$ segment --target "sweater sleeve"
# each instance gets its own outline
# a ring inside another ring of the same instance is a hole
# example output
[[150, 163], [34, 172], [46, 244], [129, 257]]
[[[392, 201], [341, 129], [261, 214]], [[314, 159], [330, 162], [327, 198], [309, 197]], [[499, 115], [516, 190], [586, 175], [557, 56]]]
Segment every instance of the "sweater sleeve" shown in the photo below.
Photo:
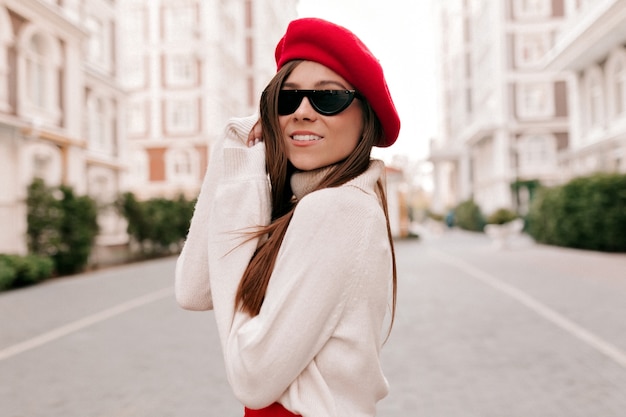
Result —
[[[226, 178], [233, 179], [228, 177], [230, 168], [224, 158], [224, 154], [227, 148], [239, 148], [244, 152], [236, 162], [241, 169], [260, 172], [261, 177], [264, 173], [264, 166], [259, 166], [259, 155], [263, 155], [263, 146], [258, 146], [246, 154], [245, 140], [257, 117], [247, 117], [249, 118], [231, 119], [227, 125], [224, 135], [217, 142], [211, 151], [211, 156], [191, 221], [186, 241], [177, 261], [175, 273], [175, 292], [177, 301], [181, 307], [191, 310], [208, 310], [213, 308], [213, 300], [209, 277], [208, 255], [209, 247], [209, 238], [213, 234], [211, 223], [215, 215], [216, 197], [218, 184]], [[249, 208], [260, 211], [264, 201], [260, 201]], [[246, 158], [256, 161], [249, 164]], [[242, 184], [242, 189], [247, 185]]]
[[[308, 195], [298, 204], [282, 244], [260, 313], [251, 319], [242, 313], [237, 313], [225, 350], [227, 373], [236, 396], [247, 406], [260, 408], [278, 399], [298, 376], [314, 359], [331, 337], [356, 285], [368, 279], [367, 275], [387, 271], [387, 252], [378, 250], [387, 246], [383, 237], [380, 244], [372, 244], [372, 235], [378, 238], [384, 231], [384, 216], [374, 197], [354, 188], [320, 190]], [[380, 266], [372, 269], [372, 262]]]

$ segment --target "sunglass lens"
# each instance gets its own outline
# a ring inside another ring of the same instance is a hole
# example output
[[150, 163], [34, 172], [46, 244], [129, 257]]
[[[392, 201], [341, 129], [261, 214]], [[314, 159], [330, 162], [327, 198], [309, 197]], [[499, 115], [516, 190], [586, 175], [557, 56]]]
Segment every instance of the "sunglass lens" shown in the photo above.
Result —
[[312, 94], [312, 103], [315, 109], [320, 113], [326, 115], [333, 115], [342, 111], [351, 103], [353, 96], [349, 91], [320, 91]]
[[305, 96], [308, 98], [312, 106], [318, 113], [328, 116], [338, 114], [347, 108], [353, 100], [355, 96], [355, 92], [350, 90], [280, 90], [278, 97], [278, 115], [288, 115], [292, 114], [297, 110]]
[[304, 95], [303, 93], [297, 91], [287, 90], [280, 90], [278, 97], [278, 115], [288, 115], [294, 113], [300, 105]]

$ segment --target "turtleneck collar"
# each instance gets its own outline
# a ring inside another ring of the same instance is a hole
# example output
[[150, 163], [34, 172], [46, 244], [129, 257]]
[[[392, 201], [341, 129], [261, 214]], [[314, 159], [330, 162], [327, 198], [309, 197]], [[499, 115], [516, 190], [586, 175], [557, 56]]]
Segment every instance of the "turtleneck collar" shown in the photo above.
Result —
[[[329, 166], [310, 171], [300, 171], [293, 174], [291, 178], [291, 187], [295, 197], [299, 200], [312, 191], [317, 187], [324, 177], [333, 167]], [[378, 160], [372, 160], [367, 170], [359, 176], [347, 182], [346, 185], [352, 185], [357, 187], [368, 193], [374, 193], [376, 181], [383, 175], [384, 165], [382, 161]]]

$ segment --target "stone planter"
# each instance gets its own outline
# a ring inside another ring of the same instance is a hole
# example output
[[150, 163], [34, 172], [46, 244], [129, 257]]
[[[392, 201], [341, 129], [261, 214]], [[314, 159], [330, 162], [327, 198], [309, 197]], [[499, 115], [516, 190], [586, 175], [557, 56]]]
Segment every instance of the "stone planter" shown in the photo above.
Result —
[[507, 248], [511, 239], [512, 238], [521, 234], [524, 226], [524, 221], [518, 218], [510, 222], [502, 224], [490, 224], [486, 225], [484, 231], [492, 240], [496, 248], [501, 249]]

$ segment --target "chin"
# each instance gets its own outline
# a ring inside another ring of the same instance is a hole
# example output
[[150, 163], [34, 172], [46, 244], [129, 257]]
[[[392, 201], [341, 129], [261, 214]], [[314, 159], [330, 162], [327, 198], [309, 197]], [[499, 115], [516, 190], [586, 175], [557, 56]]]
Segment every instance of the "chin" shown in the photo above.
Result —
[[312, 171], [323, 167], [327, 165], [322, 164], [308, 163], [300, 163], [296, 162], [296, 163], [292, 162], [292, 164], [297, 170], [302, 171]]

